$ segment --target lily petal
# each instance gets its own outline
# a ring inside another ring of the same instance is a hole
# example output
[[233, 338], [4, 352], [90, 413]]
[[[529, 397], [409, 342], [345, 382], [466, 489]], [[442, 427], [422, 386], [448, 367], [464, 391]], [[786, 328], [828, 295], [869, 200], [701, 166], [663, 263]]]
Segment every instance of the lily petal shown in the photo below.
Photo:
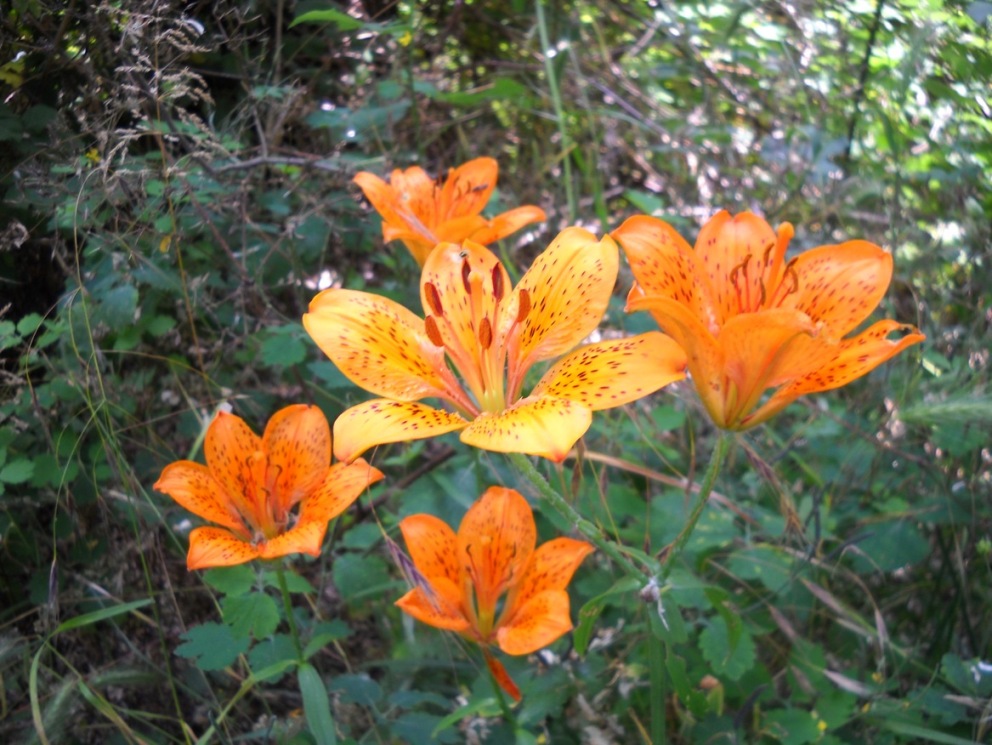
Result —
[[687, 362], [686, 354], [674, 340], [659, 332], [650, 332], [637, 336], [584, 346], [557, 362], [542, 378], [532, 392], [532, 397], [549, 396], [564, 398], [577, 402], [594, 411], [610, 408], [634, 401], [678, 380], [684, 379]]
[[275, 471], [275, 494], [279, 502], [274, 518], [281, 522], [292, 507], [317, 486], [326, 475], [331, 458], [331, 434], [330, 427], [323, 412], [315, 406], [300, 404], [282, 408], [270, 418], [262, 438], [262, 446], [268, 455], [268, 466], [271, 472]]
[[377, 445], [431, 437], [462, 429], [468, 422], [459, 415], [416, 402], [395, 401], [388, 399], [375, 399], [349, 408], [336, 419], [333, 426], [333, 444], [335, 457], [340, 461], [349, 462], [370, 448]]
[[460, 594], [458, 588], [447, 578], [437, 577], [430, 584], [430, 589], [415, 587], [394, 603], [396, 606], [414, 618], [436, 628], [460, 632], [468, 630], [471, 624], [460, 609]]
[[735, 390], [728, 404], [723, 425], [733, 429], [735, 423], [753, 409], [763, 392], [776, 381], [795, 375], [797, 369], [809, 369], [810, 357], [792, 354], [790, 348], [791, 342], [802, 336], [808, 337], [816, 331], [816, 327], [805, 313], [781, 308], [733, 316], [724, 325], [717, 340], [724, 352], [724, 373], [734, 385]]
[[245, 537], [249, 537], [249, 530], [240, 517], [230, 500], [210, 473], [207, 467], [191, 461], [177, 461], [165, 467], [153, 488], [169, 496], [181, 506], [199, 517], [227, 528]]
[[488, 245], [516, 232], [523, 227], [533, 223], [546, 221], [547, 217], [545, 211], [537, 206], [525, 205], [504, 212], [488, 221], [487, 225], [467, 236], [468, 239], [484, 245]]
[[[913, 326], [890, 320], [883, 320], [874, 324], [861, 334], [838, 343], [832, 360], [778, 390], [764, 405], [745, 420], [745, 426], [750, 427], [765, 421], [797, 398], [805, 394], [829, 390], [840, 387], [864, 375], [910, 346], [924, 341], [926, 337]], [[896, 340], [889, 340], [887, 336], [896, 331], [907, 331], [905, 335]]]
[[437, 182], [420, 167], [414, 166], [405, 170], [395, 169], [391, 173], [389, 185], [392, 189], [395, 196], [392, 206], [400, 221], [421, 234], [427, 239], [433, 239], [435, 244], [434, 231], [442, 216], [438, 211]]
[[610, 234], [622, 247], [638, 284], [645, 295], [665, 297], [689, 307], [696, 317], [704, 320], [704, 324], [710, 328], [716, 328], [716, 315], [712, 306], [712, 291], [702, 266], [701, 260], [685, 240], [671, 225], [657, 218], [642, 215], [629, 218], [618, 228]]
[[430, 582], [439, 577], [444, 577], [456, 585], [460, 582], [460, 565], [457, 552], [457, 538], [455, 533], [445, 522], [431, 515], [421, 513], [406, 517], [399, 524], [409, 554], [419, 572]]
[[524, 655], [532, 653], [547, 646], [572, 629], [570, 617], [570, 604], [568, 594], [563, 590], [548, 590], [532, 597], [518, 609], [512, 618], [498, 629], [496, 637], [499, 646], [505, 653], [513, 655]]
[[478, 615], [492, 618], [500, 595], [520, 580], [534, 551], [537, 536], [532, 511], [525, 498], [514, 490], [492, 485], [469, 509], [463, 518], [457, 534], [458, 553], [464, 575], [470, 577], [474, 586]]
[[226, 529], [213, 527], [199, 527], [190, 532], [190, 544], [187, 557], [187, 567], [190, 571], [203, 568], [230, 566], [246, 563], [260, 556], [260, 550], [252, 544], [238, 538]]
[[266, 522], [263, 516], [264, 506], [257, 501], [264, 497], [264, 483], [258, 483], [258, 466], [264, 462], [261, 440], [240, 417], [220, 411], [208, 427], [204, 443], [204, 451], [209, 471], [221, 487], [231, 504], [235, 506], [243, 519], [252, 522], [255, 529]]
[[329, 468], [324, 482], [311, 493], [301, 504], [299, 524], [315, 523], [326, 526], [329, 521], [342, 513], [352, 504], [374, 483], [384, 478], [384, 474], [376, 468], [369, 465], [364, 459], [359, 458], [352, 463], [348, 464], [341, 462], [336, 463]]
[[449, 220], [470, 215], [477, 215], [482, 211], [488, 202], [497, 183], [498, 173], [498, 163], [494, 158], [480, 157], [467, 162], [449, 171], [439, 196], [438, 211], [441, 220]]
[[434, 345], [424, 333], [424, 322], [405, 307], [387, 298], [369, 293], [340, 289], [329, 289], [320, 293], [311, 301], [308, 313], [303, 316], [303, 325], [320, 348], [352, 383], [377, 395], [408, 401], [444, 394], [450, 384], [451, 375], [444, 362], [444, 351]]
[[507, 601], [505, 614], [511, 620], [517, 609], [536, 596], [548, 590], [564, 590], [572, 579], [574, 573], [585, 557], [595, 550], [593, 546], [587, 542], [564, 537], [559, 537], [538, 546], [531, 558], [521, 581], [513, 590]]
[[718, 423], [725, 421], [725, 396], [727, 383], [724, 370], [724, 352], [716, 339], [690, 309], [676, 301], [663, 296], [644, 296], [636, 284], [628, 296], [626, 311], [649, 310], [661, 328], [670, 335], [687, 353], [687, 365], [701, 400], [712, 418]]
[[795, 260], [792, 267], [798, 279], [798, 290], [791, 305], [822, 325], [827, 336], [838, 338], [859, 326], [877, 307], [890, 284], [893, 268], [893, 256], [876, 245], [865, 241], [857, 240], [838, 245], [822, 246], [802, 253]]
[[391, 184], [386, 182], [374, 174], [362, 171], [356, 174], [353, 180], [361, 189], [375, 210], [382, 216], [384, 241], [388, 242], [400, 236], [390, 236], [389, 231], [406, 230], [431, 243], [435, 242], [429, 228], [417, 217], [412, 226], [408, 221], [413, 214], [410, 209], [409, 200], [403, 196], [408, 192], [402, 191], [409, 181], [415, 184], [429, 178], [422, 169], [416, 168], [409, 180], [403, 178], [401, 170], [394, 171]]
[[501, 662], [494, 657], [489, 651], [484, 649], [483, 653], [487, 666], [497, 683], [506, 693], [512, 697], [515, 702], [519, 702], [522, 697], [521, 692], [512, 679]]
[[545, 395], [541, 397], [528, 397], [519, 401], [506, 410], [497, 413], [483, 412], [464, 429], [460, 437], [461, 441], [469, 445], [492, 451], [536, 455], [558, 462], [563, 461], [575, 443], [588, 429], [592, 421], [592, 412], [588, 407], [568, 399]]
[[292, 554], [301, 553], [319, 557], [328, 526], [327, 521], [321, 522], [300, 520], [295, 526], [260, 544], [258, 548], [260, 558], [271, 559]]
[[559, 233], [547, 249], [536, 258], [515, 289], [514, 295], [519, 305], [521, 293], [527, 292], [529, 310], [520, 325], [515, 350], [510, 352], [508, 377], [512, 381], [522, 378], [534, 362], [556, 357], [574, 348], [598, 326], [607, 308], [616, 280], [619, 264], [617, 244], [607, 235], [598, 241], [593, 234], [579, 227], [570, 227]]
[[700, 231], [696, 244], [696, 253], [701, 259], [712, 289], [714, 306], [720, 323], [741, 312], [758, 309], [761, 303], [764, 260], [772, 258], [779, 238], [764, 219], [750, 213], [741, 213], [732, 217], [725, 211], [721, 211], [707, 222]]

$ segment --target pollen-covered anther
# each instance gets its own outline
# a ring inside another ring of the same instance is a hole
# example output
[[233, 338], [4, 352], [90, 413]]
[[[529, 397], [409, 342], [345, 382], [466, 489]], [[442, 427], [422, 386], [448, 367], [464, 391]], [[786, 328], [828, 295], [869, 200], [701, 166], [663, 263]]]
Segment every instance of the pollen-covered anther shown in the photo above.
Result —
[[471, 267], [467, 259], [468, 258], [463, 258], [461, 273], [464, 288], [467, 294], [471, 295], [472, 291], [471, 281], [470, 280], [472, 272]]
[[428, 305], [432, 313], [439, 317], [443, 317], [443, 310], [439, 291], [435, 285], [429, 281], [424, 284], [424, 294]]
[[444, 342], [436, 322], [433, 316], [429, 315], [425, 317], [425, 330], [428, 337], [435, 346], [440, 347], [444, 347]]

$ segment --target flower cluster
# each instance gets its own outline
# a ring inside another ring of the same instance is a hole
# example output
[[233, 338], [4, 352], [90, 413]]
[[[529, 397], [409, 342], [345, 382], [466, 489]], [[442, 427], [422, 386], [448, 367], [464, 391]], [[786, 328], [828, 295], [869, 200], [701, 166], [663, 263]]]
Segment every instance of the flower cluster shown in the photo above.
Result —
[[[384, 475], [359, 456], [377, 446], [457, 432], [463, 443], [491, 451], [539, 456], [561, 463], [591, 425], [593, 412], [633, 402], [689, 375], [712, 422], [724, 430], [741, 431], [763, 423], [801, 396], [845, 385], [924, 338], [915, 328], [886, 319], [856, 332], [884, 297], [894, 269], [890, 253], [860, 239], [787, 256], [793, 229], [787, 222], [775, 230], [757, 215], [719, 213], [701, 228], [694, 250], [670, 225], [654, 217], [634, 216], [602, 239], [577, 226], [560, 231], [514, 286], [508, 270], [486, 245], [546, 216], [541, 209], [527, 205], [488, 219], [480, 215], [498, 181], [496, 161], [483, 157], [451, 170], [442, 182], [415, 168], [394, 171], [388, 183], [365, 171], [354, 178], [381, 217], [384, 241], [401, 240], [421, 266], [421, 316], [385, 296], [348, 289], [327, 289], [313, 299], [302, 323], [313, 340], [351, 382], [377, 397], [347, 409], [331, 426], [315, 406], [292, 405], [274, 414], [260, 438], [239, 417], [221, 412], [207, 427], [204, 465], [183, 460], [167, 465], [154, 487], [215, 526], [192, 530], [187, 564], [190, 569], [230, 565], [294, 553], [319, 554], [330, 521]], [[410, 557], [407, 572], [412, 588], [395, 604], [413, 618], [478, 643], [497, 683], [517, 700], [521, 694], [490, 649], [525, 656], [551, 643], [572, 628], [567, 585], [593, 544], [562, 536], [537, 546], [537, 530], [528, 500], [512, 489], [493, 485], [468, 509], [457, 532], [432, 514], [412, 514], [399, 523]], [[627, 298], [626, 311], [648, 310], [662, 330], [582, 344], [600, 326], [616, 284], [622, 248], [636, 281]], [[607, 550], [596, 533], [584, 535]]]

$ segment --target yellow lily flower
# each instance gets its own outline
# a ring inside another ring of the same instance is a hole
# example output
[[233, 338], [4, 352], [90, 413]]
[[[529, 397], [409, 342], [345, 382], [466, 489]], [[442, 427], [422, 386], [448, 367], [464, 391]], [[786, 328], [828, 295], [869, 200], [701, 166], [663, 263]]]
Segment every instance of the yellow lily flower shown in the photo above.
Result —
[[221, 527], [201, 526], [191, 531], [187, 565], [189, 570], [240, 564], [259, 558], [270, 559], [293, 553], [319, 554], [329, 521], [349, 507], [371, 484], [383, 478], [382, 473], [361, 459], [351, 464], [331, 463], [331, 431], [325, 415], [316, 407], [301, 404], [285, 407], [271, 417], [260, 439], [241, 418], [224, 412], [218, 413], [207, 429], [204, 445], [207, 465], [181, 459], [166, 466], [153, 488], [168, 495], [187, 510]]
[[[716, 425], [729, 430], [744, 430], [766, 421], [800, 396], [843, 386], [926, 337], [913, 326], [883, 319], [856, 336], [846, 336], [868, 318], [886, 292], [892, 276], [893, 257], [878, 246], [862, 240], [818, 247], [786, 260], [786, 250], [795, 230], [786, 222], [775, 233], [764, 219], [746, 212], [733, 217], [723, 210], [701, 229], [694, 250], [669, 224], [649, 216], [633, 216], [611, 234], [622, 246], [637, 280], [628, 297], [627, 311], [649, 310], [661, 328], [680, 343], [688, 355], [688, 367], [702, 401]], [[888, 339], [894, 331], [907, 331], [900, 339]], [[762, 402], [767, 389], [775, 390]]]
[[[526, 375], [536, 363], [563, 356], [596, 328], [606, 310], [618, 270], [618, 248], [608, 236], [599, 241], [583, 228], [565, 229], [512, 289], [507, 271], [492, 252], [477, 243], [439, 244], [427, 259], [422, 272], [421, 298], [425, 314], [423, 320], [393, 300], [368, 293], [343, 289], [327, 289], [315, 297], [302, 321], [309, 334], [346, 377], [358, 386], [382, 397], [347, 409], [334, 423], [335, 456], [347, 462], [376, 445], [429, 437], [461, 429], [461, 441], [487, 450], [535, 454], [560, 462], [590, 425], [593, 411], [626, 404], [684, 377], [685, 355], [674, 341], [658, 332], [586, 345], [566, 355], [547, 371], [528, 396], [522, 395]], [[436, 408], [420, 402], [425, 398], [440, 398], [450, 409]]]
[[446, 180], [434, 179], [419, 167], [394, 170], [388, 183], [370, 172], [358, 172], [354, 178], [371, 204], [381, 214], [384, 241], [402, 240], [419, 265], [423, 266], [432, 249], [440, 242], [461, 243], [468, 240], [484, 245], [495, 242], [529, 224], [544, 221], [547, 215], [539, 207], [528, 205], [509, 210], [491, 219], [485, 218], [480, 214], [488, 202], [497, 183], [498, 165], [494, 158], [476, 158], [449, 171]]
[[418, 576], [417, 585], [395, 603], [399, 608], [419, 621], [440, 629], [455, 631], [482, 647], [487, 662], [502, 688], [519, 701], [519, 690], [488, 648], [494, 644], [509, 655], [527, 655], [547, 646], [572, 628], [569, 597], [566, 588], [582, 560], [595, 549], [589, 543], [561, 536], [536, 547], [537, 530], [529, 503], [517, 491], [493, 485], [468, 509], [456, 534], [446, 523], [429, 514], [414, 514], [400, 521], [400, 528]]

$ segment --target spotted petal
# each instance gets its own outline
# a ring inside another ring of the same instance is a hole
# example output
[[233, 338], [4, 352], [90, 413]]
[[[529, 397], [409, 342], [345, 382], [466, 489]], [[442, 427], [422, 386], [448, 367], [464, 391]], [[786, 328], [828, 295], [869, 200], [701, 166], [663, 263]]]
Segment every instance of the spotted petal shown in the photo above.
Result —
[[444, 522], [435, 516], [420, 513], [406, 517], [399, 524], [409, 554], [419, 572], [429, 581], [443, 576], [456, 585], [460, 582], [460, 566], [456, 533]]
[[479, 616], [493, 616], [499, 596], [520, 581], [536, 545], [536, 527], [531, 509], [525, 498], [514, 490], [493, 485], [471, 506], [461, 522], [457, 536], [458, 552], [462, 575], [471, 578], [474, 587]]
[[587, 345], [565, 357], [548, 370], [531, 394], [536, 397], [548, 395], [575, 401], [594, 411], [621, 405], [638, 399], [684, 377], [687, 361], [684, 351], [674, 340], [658, 332], [649, 332], [638, 336]]
[[498, 176], [498, 165], [495, 159], [487, 157], [479, 157], [449, 170], [438, 199], [438, 212], [440, 220], [445, 221], [469, 215], [478, 215], [487, 204], [496, 185]]
[[570, 604], [568, 594], [563, 590], [547, 590], [532, 597], [517, 610], [507, 623], [499, 627], [497, 634], [497, 643], [505, 653], [513, 655], [524, 655], [532, 653], [547, 646], [572, 629], [570, 617]]
[[190, 544], [187, 557], [187, 567], [189, 571], [205, 568], [231, 566], [246, 563], [260, 556], [259, 548], [237, 537], [229, 531], [222, 528], [210, 527], [199, 527], [190, 532]]
[[301, 506], [299, 524], [314, 523], [325, 525], [343, 512], [361, 496], [374, 483], [384, 478], [384, 474], [376, 468], [371, 466], [361, 457], [351, 463], [338, 462], [329, 468], [325, 480], [303, 502]]
[[[417, 207], [411, 208], [410, 193], [426, 184], [428, 188], [433, 189], [433, 182], [421, 168], [409, 168], [410, 178], [405, 178], [402, 171], [395, 170], [390, 184], [370, 172], [358, 172], [353, 180], [359, 186], [368, 200], [383, 219], [383, 235], [386, 242], [408, 236], [412, 238], [426, 241], [432, 245], [437, 242], [431, 231], [433, 208], [432, 204], [429, 213], [417, 217], [415, 211]], [[427, 218], [427, 225], [422, 221]]]
[[387, 399], [375, 399], [349, 408], [339, 416], [333, 426], [333, 441], [335, 457], [340, 461], [349, 462], [370, 448], [378, 445], [432, 437], [461, 429], [466, 426], [467, 421], [457, 414], [434, 408], [422, 403], [395, 401]]
[[421, 319], [398, 303], [387, 298], [364, 292], [340, 289], [329, 289], [318, 294], [310, 304], [309, 312], [303, 316], [304, 327], [317, 344], [348, 379], [360, 387], [377, 395], [408, 401], [444, 394], [451, 385], [451, 375], [444, 363], [444, 351], [433, 344], [423, 333], [424, 325]]
[[483, 412], [464, 429], [461, 435], [461, 441], [469, 445], [496, 452], [521, 453], [541, 456], [557, 462], [563, 461], [575, 443], [588, 429], [592, 421], [592, 412], [588, 407], [568, 399], [546, 395], [539, 397], [529, 397], [521, 400], [509, 408], [498, 413]]
[[712, 292], [701, 260], [677, 231], [667, 223], [651, 216], [632, 216], [610, 235], [622, 246], [633, 274], [644, 295], [668, 298], [686, 307], [710, 329], [716, 328], [716, 315], [712, 307]]
[[153, 488], [168, 495], [181, 506], [199, 517], [227, 528], [245, 537], [249, 537], [249, 532], [234, 506], [205, 466], [191, 461], [177, 461], [165, 467]]
[[860, 325], [875, 309], [887, 290], [892, 276], [893, 262], [890, 254], [872, 243], [857, 240], [838, 245], [822, 246], [800, 254], [792, 265], [798, 280], [798, 290], [791, 305], [822, 325], [824, 334], [829, 337], [840, 338]]
[[520, 582], [513, 590], [507, 601], [506, 615], [511, 618], [519, 608], [538, 595], [548, 590], [564, 590], [571, 580], [574, 573], [585, 557], [595, 550], [593, 546], [586, 542], [565, 537], [559, 537], [537, 547]]
[[449, 580], [443, 577], [437, 577], [426, 587], [415, 587], [395, 602], [396, 606], [414, 618], [436, 628], [461, 632], [468, 630], [471, 624], [460, 608], [460, 594], [458, 588]]
[[732, 217], [725, 211], [721, 211], [707, 222], [700, 231], [696, 244], [696, 253], [701, 260], [711, 288], [718, 323], [722, 323], [742, 310], [758, 309], [763, 295], [762, 283], [765, 260], [772, 261], [779, 238], [764, 219], [750, 213], [742, 213]]
[[607, 235], [599, 241], [588, 231], [578, 227], [570, 227], [561, 232], [544, 252], [536, 258], [515, 289], [514, 294], [518, 304], [522, 301], [520, 295], [525, 292], [529, 309], [520, 325], [515, 351], [511, 349], [509, 377], [511, 381], [522, 378], [533, 363], [556, 357], [574, 348], [598, 326], [607, 308], [616, 280], [619, 262], [617, 245]]
[[221, 411], [215, 417], [208, 428], [204, 443], [204, 450], [208, 467], [212, 476], [220, 485], [225, 495], [243, 517], [258, 526], [264, 522], [264, 506], [257, 501], [262, 497], [264, 483], [258, 483], [260, 466], [264, 465], [264, 456], [260, 439], [240, 417]]
[[275, 516], [277, 521], [283, 520], [291, 507], [320, 484], [326, 476], [331, 459], [331, 431], [324, 413], [317, 407], [301, 404], [284, 407], [270, 418], [262, 438], [262, 446], [268, 456], [268, 468], [275, 473], [275, 493], [280, 501]]
[[[765, 421], [800, 396], [810, 393], [825, 391], [840, 387], [864, 375], [910, 346], [924, 341], [926, 337], [914, 327], [891, 320], [881, 320], [857, 336], [843, 340], [836, 345], [836, 352], [831, 360], [814, 371], [796, 379], [778, 390], [764, 405], [744, 421], [745, 426], [750, 427]], [[889, 340], [889, 335], [896, 331], [907, 331], [905, 335], [895, 340]]]

